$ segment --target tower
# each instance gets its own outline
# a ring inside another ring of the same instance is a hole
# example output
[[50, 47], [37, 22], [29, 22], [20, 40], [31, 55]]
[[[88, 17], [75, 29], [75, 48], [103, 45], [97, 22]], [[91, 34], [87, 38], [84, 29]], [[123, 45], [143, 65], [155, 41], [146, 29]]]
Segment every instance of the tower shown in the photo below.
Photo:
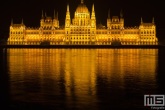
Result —
[[40, 26], [43, 27], [44, 23], [44, 18], [43, 9], [42, 12], [40, 23]]
[[91, 26], [92, 28], [96, 28], [96, 19], [95, 15], [94, 4], [93, 4], [92, 8], [91, 21]]
[[67, 5], [67, 9], [65, 22], [65, 28], [66, 28], [70, 27], [71, 21], [70, 16], [69, 5]]
[[70, 16], [69, 5], [67, 5], [67, 9], [65, 21], [65, 29], [66, 41], [70, 41], [70, 29], [71, 21]]
[[92, 42], [95, 42], [96, 38], [96, 19], [95, 15], [94, 4], [93, 4], [92, 8], [91, 21], [91, 38], [90, 38]]

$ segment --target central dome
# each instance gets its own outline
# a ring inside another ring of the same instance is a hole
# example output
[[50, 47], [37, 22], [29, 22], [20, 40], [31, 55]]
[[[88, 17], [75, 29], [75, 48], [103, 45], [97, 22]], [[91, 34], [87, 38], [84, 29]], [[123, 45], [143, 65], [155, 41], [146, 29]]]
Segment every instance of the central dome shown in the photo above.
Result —
[[76, 10], [77, 13], [88, 13], [88, 9], [84, 3], [83, 2], [82, 0], [81, 3], [82, 4], [79, 4]]

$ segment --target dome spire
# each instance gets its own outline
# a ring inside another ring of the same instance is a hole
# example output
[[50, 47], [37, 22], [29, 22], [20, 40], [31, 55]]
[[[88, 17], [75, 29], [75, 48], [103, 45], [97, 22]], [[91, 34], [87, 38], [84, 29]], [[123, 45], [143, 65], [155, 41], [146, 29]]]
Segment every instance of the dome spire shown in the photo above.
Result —
[[81, 0], [82, 5], [84, 2], [84, 0]]

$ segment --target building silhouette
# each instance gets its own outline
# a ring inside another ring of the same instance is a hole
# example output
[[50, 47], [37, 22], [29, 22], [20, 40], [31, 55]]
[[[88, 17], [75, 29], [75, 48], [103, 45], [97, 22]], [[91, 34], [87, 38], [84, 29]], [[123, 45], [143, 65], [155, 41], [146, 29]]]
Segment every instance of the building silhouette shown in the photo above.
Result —
[[156, 36], [156, 26], [153, 18], [151, 22], [149, 23], [144, 23], [141, 17], [141, 23], [139, 23], [139, 26], [131, 27], [125, 27], [124, 24], [123, 12], [121, 10], [120, 15], [121, 16], [110, 16], [110, 9], [108, 13], [107, 24], [108, 25], [104, 26], [101, 24], [96, 25], [96, 20], [94, 4], [93, 3], [91, 12], [89, 11], [84, 2], [84, 0], [81, 0], [81, 2], [78, 6], [74, 14], [74, 18], [72, 20], [70, 14], [69, 5], [67, 5], [66, 15], [65, 22], [65, 26], [59, 26], [58, 12], [54, 11], [54, 15], [53, 17], [47, 16], [42, 10], [42, 14], [40, 22], [40, 27], [38, 28], [34, 28], [26, 27], [23, 22], [23, 21], [19, 24], [14, 24], [12, 20], [11, 22], [9, 36], [8, 40], [8, 44], [14, 44], [19, 45], [17, 44], [34, 45], [39, 45], [43, 43], [47, 43], [51, 45], [63, 44], [80, 45], [87, 45], [91, 44], [102, 45], [156, 45], [158, 44], [158, 40]]

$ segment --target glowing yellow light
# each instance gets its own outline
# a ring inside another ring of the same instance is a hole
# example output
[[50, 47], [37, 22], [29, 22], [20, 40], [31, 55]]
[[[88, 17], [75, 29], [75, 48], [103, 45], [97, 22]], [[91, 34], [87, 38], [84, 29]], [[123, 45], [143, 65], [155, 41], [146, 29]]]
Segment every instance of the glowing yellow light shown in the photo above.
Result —
[[[54, 15], [54, 18], [48, 17], [46, 15], [44, 20], [43, 14], [40, 23], [40, 27], [35, 29], [26, 27], [23, 23], [19, 24], [15, 24], [11, 23], [10, 30], [10, 34], [8, 40], [8, 44], [40, 44], [45, 41], [50, 42], [51, 45], [58, 44], [78, 44], [80, 45], [85, 44], [89, 44], [110, 45], [115, 43], [116, 41], [123, 45], [153, 45], [157, 45], [158, 44], [158, 40], [156, 36], [156, 26], [153, 18], [152, 23], [144, 23], [142, 19], [139, 27], [135, 26], [136, 27], [124, 27], [124, 19], [122, 16], [122, 12], [120, 16], [121, 17], [116, 16], [112, 16], [112, 19], [108, 13], [107, 23], [107, 26], [101, 25], [103, 24], [97, 25], [96, 22], [94, 3], [92, 6], [91, 14], [87, 7], [84, 3], [84, 0], [81, 0], [81, 2], [78, 6], [75, 12], [74, 17], [71, 21], [69, 6], [68, 4], [67, 6], [65, 23], [65, 27], [59, 26], [58, 13]], [[79, 36], [90, 36], [89, 39], [83, 39]], [[104, 36], [104, 39], [100, 39], [100, 36]], [[153, 39], [149, 40], [152, 35]], [[17, 34], [17, 32], [22, 33], [22, 34]], [[19, 37], [15, 37], [18, 36], [19, 35]], [[12, 40], [15, 39], [17, 40]], [[53, 40], [56, 39], [58, 40]]]

